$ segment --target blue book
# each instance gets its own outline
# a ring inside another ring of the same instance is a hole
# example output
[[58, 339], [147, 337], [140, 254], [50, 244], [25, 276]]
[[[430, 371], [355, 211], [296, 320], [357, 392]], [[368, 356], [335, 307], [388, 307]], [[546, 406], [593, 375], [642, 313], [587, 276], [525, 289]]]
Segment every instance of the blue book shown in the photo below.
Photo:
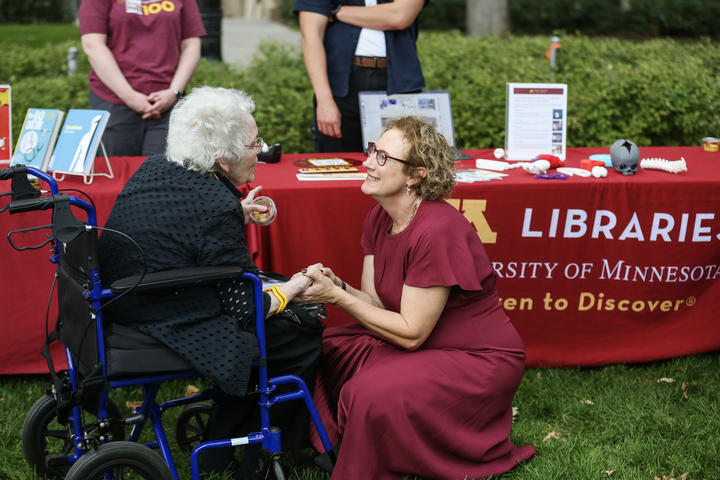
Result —
[[67, 115], [49, 164], [48, 170], [60, 173], [87, 174], [91, 172], [101, 138], [110, 115], [109, 112], [103, 110], [71, 109]]
[[12, 159], [11, 166], [22, 164], [35, 167], [39, 169], [46, 170], [64, 115], [64, 111], [53, 109], [30, 108], [27, 112]]

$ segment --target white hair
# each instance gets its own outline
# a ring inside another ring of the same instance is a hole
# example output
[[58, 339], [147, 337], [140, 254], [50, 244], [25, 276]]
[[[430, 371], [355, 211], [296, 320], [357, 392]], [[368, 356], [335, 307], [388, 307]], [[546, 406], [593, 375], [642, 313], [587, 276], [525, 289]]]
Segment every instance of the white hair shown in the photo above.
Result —
[[237, 164], [245, 155], [248, 144], [254, 140], [254, 133], [251, 129], [255, 105], [251, 97], [242, 91], [217, 87], [204, 86], [193, 89], [191, 93], [177, 102], [170, 115], [166, 154], [169, 160], [191, 170], [206, 172], [217, 171], [216, 161], [221, 158], [231, 164]]

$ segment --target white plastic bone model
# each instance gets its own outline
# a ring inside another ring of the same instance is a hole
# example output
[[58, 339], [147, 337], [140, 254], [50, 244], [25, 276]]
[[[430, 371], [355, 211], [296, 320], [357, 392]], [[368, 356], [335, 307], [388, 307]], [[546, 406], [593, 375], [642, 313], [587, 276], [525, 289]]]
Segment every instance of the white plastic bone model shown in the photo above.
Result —
[[520, 162], [513, 163], [509, 163], [504, 161], [485, 159], [475, 159], [476, 168], [488, 170], [498, 171], [502, 171], [519, 167], [521, 166]]
[[678, 173], [688, 171], [684, 157], [681, 157], [681, 159], [676, 161], [669, 161], [663, 158], [645, 158], [640, 161], [640, 167], [644, 169], [655, 169], [677, 174]]
[[572, 176], [576, 175], [582, 177], [589, 177], [592, 173], [589, 171], [584, 169], [569, 167], [559, 167], [556, 169], [558, 173], [566, 174], [567, 175]]
[[596, 166], [592, 168], [591, 173], [593, 177], [598, 178], [602, 178], [607, 177], [608, 173], [608, 169], [603, 166]]
[[541, 174], [545, 174], [550, 167], [550, 162], [546, 160], [537, 160], [532, 162], [522, 163], [522, 167], [525, 171], [534, 175]]

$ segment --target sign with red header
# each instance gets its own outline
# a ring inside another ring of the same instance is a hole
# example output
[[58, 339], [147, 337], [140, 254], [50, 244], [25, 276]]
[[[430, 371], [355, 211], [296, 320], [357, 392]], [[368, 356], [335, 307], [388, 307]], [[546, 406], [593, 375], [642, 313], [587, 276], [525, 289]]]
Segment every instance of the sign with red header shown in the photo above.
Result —
[[541, 154], [552, 154], [565, 161], [567, 134], [567, 84], [549, 84], [507, 83], [506, 110], [506, 132], [505, 143], [506, 159], [511, 160], [531, 160]]

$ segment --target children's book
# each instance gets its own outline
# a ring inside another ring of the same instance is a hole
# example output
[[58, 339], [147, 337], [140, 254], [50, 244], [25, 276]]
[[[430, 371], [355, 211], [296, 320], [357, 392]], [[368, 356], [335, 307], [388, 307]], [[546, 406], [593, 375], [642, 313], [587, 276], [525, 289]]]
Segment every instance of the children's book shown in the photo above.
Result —
[[48, 165], [55, 142], [64, 116], [64, 111], [53, 109], [30, 108], [27, 112], [17, 143], [15, 152], [12, 158], [12, 165], [22, 164], [46, 170]]
[[107, 123], [110, 113], [104, 110], [72, 109], [68, 112], [50, 161], [47, 169], [55, 172], [87, 175], [91, 172], [101, 138]]
[[8, 85], [0, 85], [0, 162], [9, 162], [12, 157], [12, 130], [11, 107], [11, 87]]

